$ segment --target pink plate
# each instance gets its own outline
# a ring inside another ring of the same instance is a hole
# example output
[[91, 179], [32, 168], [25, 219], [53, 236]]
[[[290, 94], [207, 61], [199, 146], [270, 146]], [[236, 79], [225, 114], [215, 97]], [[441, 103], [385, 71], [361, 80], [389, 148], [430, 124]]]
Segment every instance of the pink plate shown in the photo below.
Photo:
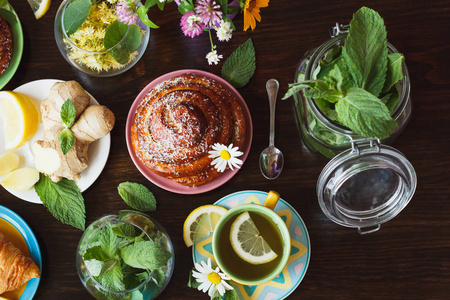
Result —
[[136, 111], [141, 102], [150, 90], [160, 83], [173, 77], [187, 73], [192, 73], [196, 75], [203, 76], [215, 80], [223, 86], [236, 97], [242, 108], [245, 116], [247, 126], [246, 131], [246, 139], [242, 150], [245, 153], [240, 158], [244, 163], [250, 150], [252, 139], [252, 122], [249, 110], [243, 98], [233, 86], [220, 77], [211, 73], [199, 70], [189, 69], [184, 69], [168, 73], [157, 78], [147, 85], [138, 95], [132, 105], [129, 112], [126, 125], [126, 136], [127, 148], [134, 163], [140, 172], [150, 181], [154, 184], [166, 190], [181, 194], [198, 194], [210, 191], [220, 186], [229, 180], [237, 173], [239, 169], [230, 170], [228, 168], [224, 173], [214, 180], [198, 187], [188, 187], [175, 182], [171, 180], [158, 175], [147, 168], [138, 158], [133, 149], [131, 141], [131, 130]]

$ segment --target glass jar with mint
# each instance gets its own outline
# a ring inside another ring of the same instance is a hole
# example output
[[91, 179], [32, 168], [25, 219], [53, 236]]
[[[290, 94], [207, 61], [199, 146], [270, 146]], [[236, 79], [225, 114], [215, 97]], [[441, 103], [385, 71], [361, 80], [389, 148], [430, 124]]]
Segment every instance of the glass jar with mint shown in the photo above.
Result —
[[174, 268], [174, 252], [172, 243], [167, 233], [159, 223], [146, 214], [137, 211], [123, 210], [117, 213], [106, 215], [92, 223], [85, 231], [78, 245], [76, 261], [78, 274], [84, 286], [95, 298], [101, 300], [154, 299], [164, 290], [171, 278]]
[[349, 26], [336, 25], [331, 32], [332, 38], [318, 47], [307, 52], [299, 63], [293, 83], [289, 87], [284, 99], [293, 96], [298, 124], [304, 144], [310, 149], [332, 159], [325, 167], [319, 177], [317, 185], [317, 193], [320, 206], [324, 213], [337, 224], [358, 229], [360, 233], [368, 233], [378, 230], [381, 224], [395, 217], [411, 200], [417, 184], [416, 174], [410, 162], [397, 150], [389, 146], [405, 127], [411, 115], [410, 82], [408, 71], [402, 54], [387, 41], [387, 32], [383, 20], [378, 13], [367, 7], [363, 7], [355, 13]]

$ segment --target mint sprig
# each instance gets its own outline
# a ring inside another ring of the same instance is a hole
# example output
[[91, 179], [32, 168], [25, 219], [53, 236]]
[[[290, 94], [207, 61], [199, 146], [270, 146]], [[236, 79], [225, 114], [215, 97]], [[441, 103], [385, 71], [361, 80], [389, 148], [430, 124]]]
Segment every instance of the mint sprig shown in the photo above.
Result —
[[221, 76], [236, 88], [240, 88], [246, 85], [255, 72], [256, 67], [255, 60], [256, 62], [255, 54], [255, 50], [251, 38], [237, 48], [228, 58], [225, 62], [222, 68], [221, 72]]
[[74, 227], [83, 230], [85, 229], [85, 209], [84, 200], [79, 189], [74, 181], [63, 178], [57, 183], [53, 182], [49, 177], [41, 173], [39, 180], [35, 185], [35, 190], [44, 205], [54, 217], [63, 223]]
[[366, 7], [363, 7], [355, 13], [351, 22], [349, 31], [343, 47], [337, 46], [326, 53], [315, 72], [315, 79], [291, 84], [283, 99], [303, 91], [305, 96], [313, 99], [325, 115], [332, 120], [339, 122], [357, 134], [367, 137], [381, 139], [390, 135], [398, 126], [391, 116], [399, 100], [400, 95], [395, 85], [403, 79], [404, 75], [402, 71], [403, 55], [399, 53], [388, 54], [388, 50], [384, 22], [378, 13]]
[[73, 104], [70, 99], [67, 99], [61, 107], [61, 120], [65, 127], [61, 132], [58, 137], [58, 138], [62, 152], [65, 156], [70, 150], [75, 142], [75, 136], [70, 129], [74, 122], [76, 117], [76, 110]]

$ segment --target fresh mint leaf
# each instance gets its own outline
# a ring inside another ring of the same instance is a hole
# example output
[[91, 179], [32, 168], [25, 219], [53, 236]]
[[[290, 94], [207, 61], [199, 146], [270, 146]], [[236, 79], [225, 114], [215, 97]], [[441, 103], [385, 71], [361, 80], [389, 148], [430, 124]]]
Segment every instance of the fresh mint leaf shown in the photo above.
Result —
[[332, 103], [336, 103], [338, 101], [343, 97], [342, 93], [335, 89], [332, 85], [325, 81], [316, 81], [314, 86], [311, 87], [311, 93], [308, 93], [308, 96], [315, 99], [317, 98], [321, 98], [328, 101]]
[[144, 241], [137, 243], [133, 244], [121, 249], [121, 256], [125, 263], [130, 266], [135, 268], [148, 269], [156, 269], [164, 266], [167, 262], [173, 255], [168, 251], [160, 244], [152, 241]]
[[144, 296], [143, 295], [139, 290], [135, 290], [131, 295], [131, 300], [144, 300]]
[[223, 297], [224, 300], [238, 300], [239, 298], [235, 290], [236, 289], [231, 289], [233, 290], [226, 290], [226, 291]]
[[141, 34], [139, 29], [136, 24], [127, 25], [123, 23], [118, 20], [116, 20], [108, 26], [105, 33], [104, 40], [104, 45], [106, 49], [114, 48], [111, 50], [109, 52], [117, 62], [121, 64], [125, 64], [129, 62], [131, 53], [133, 53], [139, 46], [141, 42]]
[[105, 263], [101, 272], [99, 276], [101, 285], [108, 289], [115, 291], [123, 291], [126, 289], [123, 280], [123, 275], [121, 265], [119, 261], [115, 260], [112, 260]]
[[69, 36], [77, 31], [84, 22], [88, 16], [90, 10], [91, 4], [90, 0], [75, 0], [68, 5], [63, 15], [63, 23], [64, 29]]
[[307, 88], [314, 88], [318, 81], [319, 80], [311, 80], [309, 81], [302, 81], [297, 83], [293, 83], [288, 85], [289, 88], [285, 95], [283, 96], [282, 100], [284, 100], [303, 90]]
[[61, 120], [67, 128], [70, 128], [73, 124], [75, 120], [76, 116], [76, 111], [75, 107], [69, 98], [63, 104], [61, 107], [61, 111], [60, 116], [61, 114]]
[[383, 88], [383, 92], [387, 92], [398, 82], [403, 79], [404, 75], [403, 73], [402, 64], [404, 60], [404, 56], [400, 53], [392, 53], [388, 55], [388, 63], [386, 76], [386, 80]]
[[390, 113], [392, 114], [394, 111], [400, 98], [399, 91], [398, 92], [395, 86], [393, 86], [389, 92], [384, 96], [380, 99], [387, 107]]
[[35, 190], [44, 205], [54, 217], [63, 223], [74, 227], [83, 230], [85, 229], [85, 209], [84, 200], [78, 187], [73, 181], [63, 178], [57, 183], [53, 182], [50, 178], [40, 172], [39, 180], [35, 185]]
[[194, 276], [193, 278], [193, 273], [194, 269], [193, 269], [190, 271], [189, 278], [187, 286], [193, 288], [198, 289], [198, 287], [202, 284], [198, 282]]
[[164, 285], [166, 278], [165, 273], [160, 269], [155, 269], [154, 271], [153, 269], [152, 280], [158, 287], [162, 287]]
[[68, 128], [66, 128], [62, 130], [58, 137], [58, 139], [60, 143], [61, 150], [64, 155], [66, 155], [70, 150], [73, 146], [75, 142], [75, 136], [72, 131]]
[[105, 262], [94, 259], [89, 260], [85, 260], [84, 258], [84, 263], [86, 268], [92, 276], [99, 276], [103, 268]]
[[387, 35], [383, 20], [378, 13], [368, 7], [363, 7], [355, 13], [351, 22], [349, 31], [342, 52], [356, 86], [361, 88], [378, 97], [383, 88], [386, 77], [388, 51], [387, 44]]
[[225, 62], [222, 68], [221, 72], [221, 76], [236, 88], [240, 88], [246, 85], [255, 72], [256, 66], [255, 50], [251, 39], [249, 39], [237, 48], [228, 58]]
[[143, 271], [145, 272], [137, 273], [136, 272], [135, 277], [139, 280], [137, 281], [142, 282], [147, 279], [149, 275], [150, 275], [148, 271]]
[[104, 252], [101, 246], [100, 245], [96, 245], [87, 249], [83, 255], [83, 260], [87, 261], [88, 260], [96, 260], [100, 261], [105, 262], [111, 259], [111, 257], [104, 253]]
[[397, 127], [397, 123], [391, 118], [389, 111], [382, 101], [370, 93], [361, 88], [350, 88], [345, 97], [336, 103], [336, 112], [341, 123], [356, 133], [371, 138], [382, 138], [386, 137]]
[[129, 182], [124, 182], [118, 185], [118, 190], [119, 194], [126, 203], [131, 207], [138, 210], [143, 211], [156, 211], [156, 201], [154, 195], [143, 185], [137, 183]]
[[112, 230], [115, 235], [128, 239], [134, 239], [136, 236], [136, 227], [133, 225], [128, 223], [120, 222], [121, 223], [116, 223], [112, 225]]
[[116, 259], [117, 258], [118, 246], [121, 241], [121, 239], [114, 234], [111, 224], [109, 224], [105, 226], [98, 232], [99, 237], [98, 238], [99, 242], [102, 249], [105, 254], [112, 259]]

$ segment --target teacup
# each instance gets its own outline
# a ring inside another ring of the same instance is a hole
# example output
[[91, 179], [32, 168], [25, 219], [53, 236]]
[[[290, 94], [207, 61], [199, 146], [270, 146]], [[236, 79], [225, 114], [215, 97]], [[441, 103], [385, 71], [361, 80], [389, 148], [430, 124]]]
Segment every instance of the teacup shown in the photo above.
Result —
[[[291, 245], [289, 230], [281, 217], [273, 210], [279, 198], [279, 194], [273, 191], [270, 191], [263, 205], [255, 204], [245, 204], [239, 205], [229, 210], [219, 221], [214, 229], [212, 245], [214, 257], [219, 268], [229, 277], [234, 281], [246, 285], [258, 285], [270, 281], [279, 275], [283, 270], [286, 265], [290, 255]], [[261, 264], [254, 264], [247, 262], [238, 256], [231, 245], [230, 238], [230, 232], [231, 226], [235, 219], [244, 212], [248, 212], [253, 220], [261, 235], [277, 255], [277, 257], [269, 262]]]

